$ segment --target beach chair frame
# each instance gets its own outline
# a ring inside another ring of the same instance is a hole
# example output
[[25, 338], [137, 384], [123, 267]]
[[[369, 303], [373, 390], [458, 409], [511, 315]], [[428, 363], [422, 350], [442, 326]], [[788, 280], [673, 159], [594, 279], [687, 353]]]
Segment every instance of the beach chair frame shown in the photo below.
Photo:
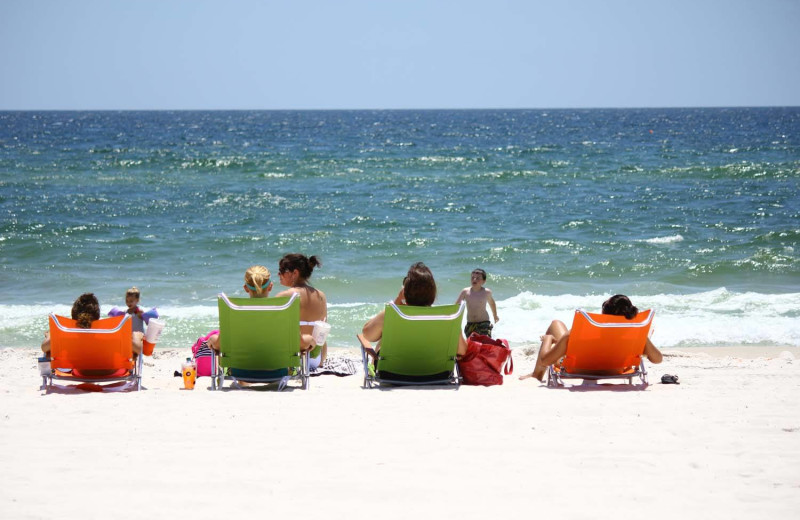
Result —
[[[90, 329], [77, 327], [75, 320], [51, 313], [49, 317], [51, 352], [49, 359], [51, 368], [47, 375], [42, 375], [42, 390], [49, 391], [53, 386], [53, 380], [84, 383], [100, 383], [123, 382], [133, 383], [137, 391], [141, 389], [141, 378], [143, 363], [143, 355], [135, 356], [132, 345], [132, 330], [131, 315], [127, 314], [93, 321]], [[75, 370], [114, 370], [125, 369], [127, 374], [118, 376], [79, 376], [70, 371]]]
[[[293, 293], [290, 297], [260, 298], [231, 298], [220, 292], [218, 299], [220, 326], [220, 351], [215, 353], [212, 364], [212, 390], [223, 390], [226, 378], [233, 382], [260, 383], [280, 382], [279, 390], [283, 389], [285, 382], [291, 379], [300, 380], [302, 390], [309, 388], [308, 352], [300, 352], [299, 295]], [[249, 377], [226, 375], [225, 368], [233, 369], [267, 371], [289, 369], [289, 375]]]
[[[384, 325], [380, 350], [376, 353], [369, 342], [360, 333], [356, 337], [360, 342], [364, 375], [364, 388], [372, 388], [375, 384], [408, 385], [445, 385], [459, 387], [461, 379], [456, 360], [465, 305], [463, 301], [459, 304], [426, 307], [408, 306], [399, 306], [393, 302], [386, 303]], [[422, 378], [439, 373], [448, 373], [447, 377], [428, 380]], [[417, 380], [398, 379], [390, 374], [421, 378]], [[370, 364], [375, 360], [375, 372], [370, 375]]]
[[[565, 387], [564, 379], [576, 379], [595, 381], [613, 379], [627, 380], [629, 385], [633, 385], [633, 379], [638, 377], [641, 384], [645, 386], [649, 384], [647, 371], [644, 361], [644, 350], [655, 313], [653, 309], [642, 311], [632, 320], [627, 320], [623, 317], [589, 313], [581, 309], [576, 309], [566, 354], [561, 366], [553, 365], [548, 367], [547, 387]], [[594, 371], [576, 370], [570, 366], [581, 362], [574, 353], [577, 350], [585, 351], [593, 349], [614, 349], [623, 360], [605, 367], [593, 366], [594, 370], [619, 370], [619, 373], [600, 374]]]

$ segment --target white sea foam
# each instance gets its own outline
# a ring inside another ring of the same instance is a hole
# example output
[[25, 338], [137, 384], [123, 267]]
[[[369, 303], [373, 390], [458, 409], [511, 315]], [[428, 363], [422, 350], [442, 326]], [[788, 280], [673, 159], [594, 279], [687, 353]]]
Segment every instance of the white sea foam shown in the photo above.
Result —
[[648, 239], [640, 240], [643, 242], [653, 244], [667, 244], [681, 242], [685, 239], [683, 236], [679, 234], [675, 235], [662, 237], [657, 237]]
[[342, 309], [353, 308], [359, 308], [368, 305], [373, 305], [368, 303], [363, 302], [345, 303], [341, 303], [337, 304], [328, 302], [328, 309], [334, 309], [338, 308]]
[[[739, 293], [721, 288], [709, 291], [687, 294], [629, 295], [640, 309], [652, 308], [656, 310], [652, 339], [660, 347], [676, 347], [738, 345], [772, 345], [800, 347], [800, 293], [770, 294], [749, 292]], [[494, 330], [494, 336], [508, 339], [513, 346], [536, 344], [552, 320], [557, 319], [571, 325], [575, 309], [581, 308], [598, 313], [602, 302], [608, 295], [542, 295], [527, 291], [497, 302], [500, 319]], [[37, 346], [47, 325], [47, 315], [51, 312], [69, 316], [69, 305], [0, 305], [0, 347]], [[203, 304], [157, 307], [167, 324], [162, 340], [163, 347], [189, 347], [196, 338], [218, 325], [217, 303], [210, 301]], [[329, 321], [333, 326], [329, 340], [330, 346], [356, 348], [355, 337], [367, 319], [383, 308], [384, 303], [356, 303], [329, 303]], [[111, 306], [104, 306], [101, 312], [106, 315]]]
[[[777, 345], [800, 346], [800, 293], [781, 294], [735, 293], [722, 288], [717, 290], [683, 295], [667, 294], [644, 296], [630, 295], [633, 302], [641, 309], [652, 308], [656, 310], [652, 339], [658, 346], [668, 347], [702, 345]], [[574, 295], [546, 296], [526, 292], [498, 303], [498, 312], [501, 319], [495, 328], [495, 335], [506, 338], [514, 344], [535, 343], [553, 319], [558, 319], [570, 326], [575, 309], [581, 308], [598, 313], [604, 296], [578, 296]]]

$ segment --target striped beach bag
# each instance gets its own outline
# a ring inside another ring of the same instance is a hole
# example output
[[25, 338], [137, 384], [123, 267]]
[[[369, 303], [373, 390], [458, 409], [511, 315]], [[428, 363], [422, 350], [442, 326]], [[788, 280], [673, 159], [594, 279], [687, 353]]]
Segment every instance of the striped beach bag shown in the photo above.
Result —
[[197, 377], [212, 375], [213, 360], [214, 352], [208, 344], [208, 339], [213, 335], [219, 333], [219, 330], [213, 330], [203, 337], [199, 338], [192, 347], [193, 360], [197, 368]]

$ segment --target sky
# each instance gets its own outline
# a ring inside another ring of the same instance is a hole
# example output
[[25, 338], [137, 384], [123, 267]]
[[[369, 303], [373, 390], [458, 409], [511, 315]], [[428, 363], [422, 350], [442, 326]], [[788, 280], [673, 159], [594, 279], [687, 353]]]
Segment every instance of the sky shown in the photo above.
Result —
[[800, 0], [284, 0], [0, 0], [0, 110], [181, 109], [362, 109], [800, 106]]

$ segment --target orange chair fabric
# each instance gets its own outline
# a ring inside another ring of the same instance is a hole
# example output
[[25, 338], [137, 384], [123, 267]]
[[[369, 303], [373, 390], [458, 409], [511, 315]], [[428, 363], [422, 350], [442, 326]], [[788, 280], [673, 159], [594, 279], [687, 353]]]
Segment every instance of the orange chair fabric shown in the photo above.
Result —
[[127, 371], [134, 369], [132, 341], [132, 326], [128, 314], [94, 321], [90, 329], [78, 328], [75, 320], [50, 314], [51, 367], [65, 369], [94, 370], [114, 370], [123, 369]]
[[581, 310], [576, 311], [562, 368], [568, 373], [595, 373], [624, 374], [635, 372], [640, 364], [651, 326], [654, 310], [641, 311], [631, 321], [622, 316], [587, 313]]

